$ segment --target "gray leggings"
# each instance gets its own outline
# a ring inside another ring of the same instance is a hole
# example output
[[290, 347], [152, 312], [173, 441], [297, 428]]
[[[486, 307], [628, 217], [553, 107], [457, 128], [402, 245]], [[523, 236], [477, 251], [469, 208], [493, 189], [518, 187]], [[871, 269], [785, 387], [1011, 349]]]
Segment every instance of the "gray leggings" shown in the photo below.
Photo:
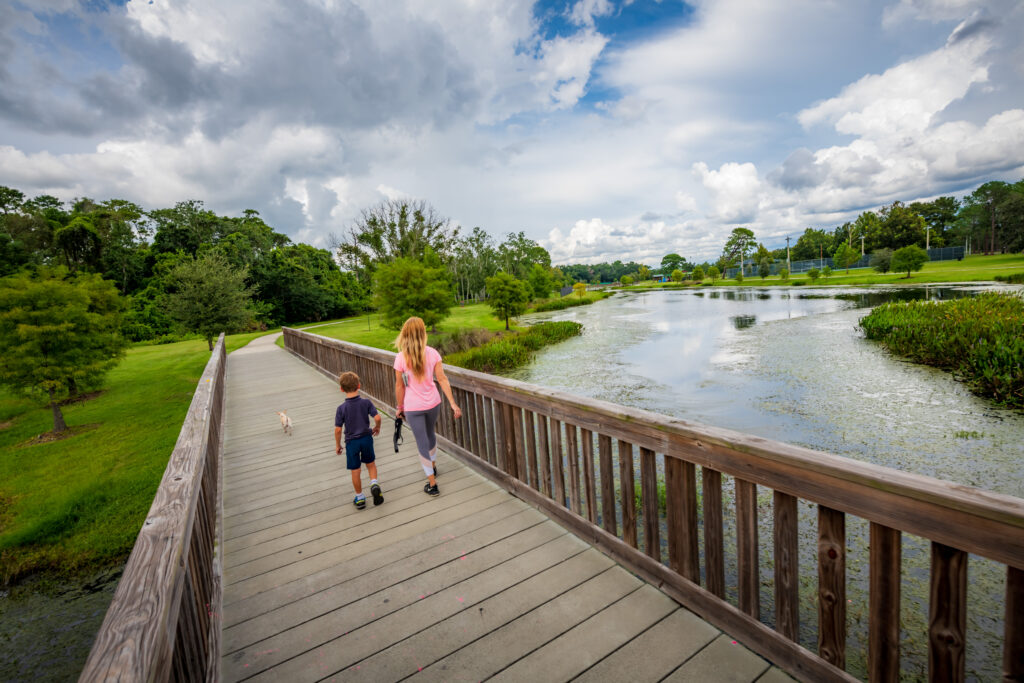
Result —
[[431, 461], [430, 452], [436, 448], [436, 441], [435, 426], [439, 416], [441, 405], [440, 403], [429, 409], [421, 411], [406, 411], [405, 414], [407, 423], [412, 431], [416, 442], [418, 451], [421, 457]]

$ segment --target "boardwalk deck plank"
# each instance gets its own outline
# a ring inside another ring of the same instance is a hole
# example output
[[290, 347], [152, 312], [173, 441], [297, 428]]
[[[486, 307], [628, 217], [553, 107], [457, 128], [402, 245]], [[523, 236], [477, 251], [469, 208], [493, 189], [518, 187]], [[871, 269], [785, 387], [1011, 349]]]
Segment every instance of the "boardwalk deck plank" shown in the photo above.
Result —
[[[536, 510], [442, 452], [438, 459], [440, 498], [425, 497], [411, 433], [396, 454], [391, 444], [392, 422], [388, 416], [374, 444], [385, 504], [356, 510], [344, 457], [334, 454], [332, 415], [343, 398], [336, 384], [279, 348], [267, 336], [229, 356], [224, 455], [224, 552], [223, 677], [225, 681], [262, 680], [314, 681], [337, 675], [345, 680], [399, 680], [415, 673], [429, 680], [479, 680], [492, 676], [516, 681], [522, 674], [540, 680], [613, 679], [628, 671], [630, 680], [651, 680], [688, 671], [713, 671], [717, 658], [742, 656], [729, 672], [747, 677], [703, 679], [753, 681], [770, 669], [766, 663]], [[287, 409], [294, 423], [293, 435], [284, 435], [274, 411]]]

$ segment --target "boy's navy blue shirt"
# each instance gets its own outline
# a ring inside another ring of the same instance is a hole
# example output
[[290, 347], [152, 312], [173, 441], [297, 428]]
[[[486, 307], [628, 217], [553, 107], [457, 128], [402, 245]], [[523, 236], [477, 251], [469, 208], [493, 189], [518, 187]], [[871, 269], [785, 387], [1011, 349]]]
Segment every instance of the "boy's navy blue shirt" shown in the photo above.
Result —
[[346, 398], [345, 402], [339, 405], [337, 409], [335, 423], [336, 427], [343, 427], [346, 442], [372, 434], [372, 430], [370, 426], [370, 418], [377, 415], [378, 411], [370, 400], [360, 396]]

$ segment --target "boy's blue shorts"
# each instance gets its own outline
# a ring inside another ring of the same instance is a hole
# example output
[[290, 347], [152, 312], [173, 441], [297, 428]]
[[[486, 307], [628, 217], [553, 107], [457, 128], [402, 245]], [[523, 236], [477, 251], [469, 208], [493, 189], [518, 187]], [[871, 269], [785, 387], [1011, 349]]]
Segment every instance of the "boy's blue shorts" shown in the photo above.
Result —
[[346, 441], [346, 446], [347, 468], [350, 470], [359, 470], [362, 463], [369, 464], [375, 461], [373, 438], [371, 434]]

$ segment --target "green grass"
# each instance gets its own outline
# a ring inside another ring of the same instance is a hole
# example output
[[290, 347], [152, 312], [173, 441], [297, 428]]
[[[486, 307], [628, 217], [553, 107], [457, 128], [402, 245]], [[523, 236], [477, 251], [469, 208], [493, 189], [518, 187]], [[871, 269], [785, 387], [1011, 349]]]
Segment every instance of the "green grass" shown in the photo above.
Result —
[[505, 335], [478, 346], [446, 356], [445, 362], [455, 366], [483, 372], [503, 372], [523, 365], [531, 360], [535, 352], [544, 346], [554, 344], [582, 333], [582, 324], [571, 321], [549, 321], [538, 323], [521, 331]]
[[[163, 345], [134, 346], [107, 378], [103, 393], [95, 398], [65, 406], [63, 412], [69, 428], [89, 428], [57, 442], [29, 444], [36, 437], [53, 429], [50, 409], [39, 406], [0, 388], [0, 491], [0, 582], [7, 583], [27, 574], [41, 571], [67, 574], [123, 561], [130, 551], [175, 444], [195, 388], [210, 355], [205, 341], [194, 340]], [[266, 332], [228, 336], [226, 349], [230, 352]]]
[[[777, 276], [771, 276], [763, 280], [756, 274], [745, 276], [742, 283], [730, 279], [702, 282], [719, 286], [760, 287], [764, 286], [809, 285], [817, 286], [893, 284], [916, 285], [931, 283], [985, 281], [995, 281], [997, 276], [1009, 276], [1024, 270], [1024, 254], [1009, 254], [1005, 255], [972, 255], [961, 261], [940, 261], [926, 263], [921, 271], [916, 272], [908, 279], [905, 273], [878, 273], [871, 268], [851, 269], [848, 276], [844, 270], [835, 270], [829, 278], [820, 277], [814, 282], [805, 274], [792, 275], [788, 281], [783, 281]], [[672, 288], [674, 283], [662, 284], [650, 282], [621, 289], [628, 290]]]
[[[380, 317], [375, 312], [346, 319], [325, 325], [305, 326], [301, 329], [308, 329], [313, 333], [366, 346], [395, 351], [393, 343], [397, 335], [397, 331], [384, 328], [380, 325]], [[452, 307], [450, 316], [439, 324], [437, 333], [428, 332], [428, 343], [437, 347], [438, 338], [460, 331], [475, 329], [484, 329], [495, 332], [504, 331], [504, 320], [499, 320], [493, 316], [490, 308], [484, 303]], [[513, 321], [510, 326], [513, 330], [520, 329]], [[283, 339], [277, 339], [278, 346], [283, 346]]]

